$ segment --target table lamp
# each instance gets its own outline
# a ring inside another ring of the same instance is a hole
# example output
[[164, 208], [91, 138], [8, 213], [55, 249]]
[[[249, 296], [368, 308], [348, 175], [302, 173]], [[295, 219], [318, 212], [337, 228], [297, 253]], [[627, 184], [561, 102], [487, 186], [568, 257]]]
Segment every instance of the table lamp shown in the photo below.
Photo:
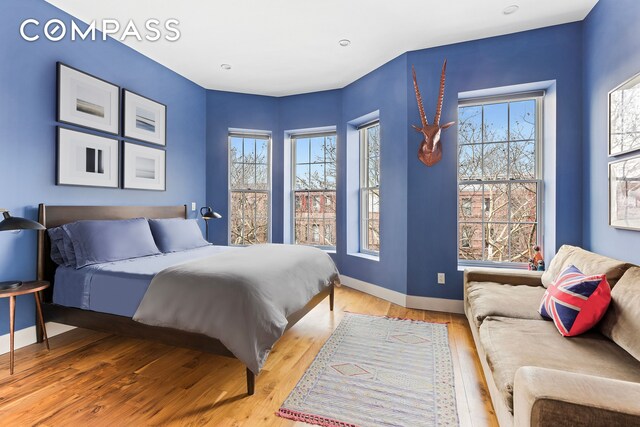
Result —
[[205, 221], [206, 229], [206, 236], [208, 242], [209, 240], [209, 220], [214, 219], [219, 219], [223, 217], [218, 213], [213, 211], [211, 207], [203, 207], [200, 209], [200, 213], [202, 217]]
[[[45, 227], [38, 222], [23, 218], [11, 216], [8, 210], [0, 208], [0, 212], [3, 214], [3, 218], [0, 222], [0, 231], [37, 230], [45, 230]], [[20, 281], [7, 281], [5, 282], [0, 282], [0, 290], [5, 290], [19, 287], [23, 283]]]

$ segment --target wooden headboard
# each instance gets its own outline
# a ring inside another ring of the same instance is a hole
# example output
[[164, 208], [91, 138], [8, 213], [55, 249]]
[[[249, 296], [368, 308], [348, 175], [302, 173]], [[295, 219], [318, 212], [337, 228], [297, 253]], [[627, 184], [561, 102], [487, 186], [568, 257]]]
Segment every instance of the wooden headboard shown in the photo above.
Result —
[[[170, 218], [187, 218], [188, 213], [186, 205], [170, 206], [48, 206], [39, 204], [39, 222], [48, 229], [81, 220], [114, 220], [138, 218], [142, 217], [155, 219]], [[47, 231], [39, 231], [37, 247], [37, 280], [48, 280], [52, 286], [45, 291], [44, 302], [51, 302], [53, 291], [55, 271], [57, 266], [50, 258], [50, 240]]]

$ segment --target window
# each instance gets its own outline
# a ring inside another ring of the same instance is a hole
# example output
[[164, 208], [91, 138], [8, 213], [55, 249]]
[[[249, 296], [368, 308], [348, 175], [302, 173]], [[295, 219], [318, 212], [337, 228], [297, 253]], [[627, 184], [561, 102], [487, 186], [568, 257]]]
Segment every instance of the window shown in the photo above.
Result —
[[360, 245], [360, 251], [364, 253], [378, 254], [380, 249], [380, 125], [378, 121], [364, 126], [360, 130], [361, 152], [360, 185], [360, 236], [361, 240]]
[[458, 189], [459, 263], [464, 264], [481, 262], [524, 263], [531, 257], [531, 248], [541, 241], [542, 170], [541, 163], [541, 116], [542, 94], [515, 96], [509, 99], [474, 100], [461, 102], [459, 108], [459, 132]]
[[269, 242], [270, 216], [270, 137], [266, 135], [229, 134], [229, 143], [230, 162], [229, 173], [229, 190], [230, 204], [229, 227], [229, 244], [234, 245], [248, 245]]
[[293, 153], [294, 201], [295, 210], [293, 219], [295, 244], [313, 245], [331, 249], [336, 247], [335, 235], [336, 217], [336, 133], [328, 134], [302, 135], [292, 136]]

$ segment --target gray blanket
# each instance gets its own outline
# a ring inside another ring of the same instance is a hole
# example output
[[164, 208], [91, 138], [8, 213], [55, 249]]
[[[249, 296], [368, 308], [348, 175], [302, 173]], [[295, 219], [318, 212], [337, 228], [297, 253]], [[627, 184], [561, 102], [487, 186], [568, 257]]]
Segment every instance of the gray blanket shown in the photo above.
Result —
[[284, 332], [287, 325], [287, 316], [304, 307], [313, 297], [332, 283], [339, 280], [336, 267], [329, 255], [315, 247], [269, 244], [252, 246], [219, 254], [167, 268], [154, 277], [133, 319], [142, 323], [204, 334], [219, 340], [254, 373], [259, 373], [271, 348]]

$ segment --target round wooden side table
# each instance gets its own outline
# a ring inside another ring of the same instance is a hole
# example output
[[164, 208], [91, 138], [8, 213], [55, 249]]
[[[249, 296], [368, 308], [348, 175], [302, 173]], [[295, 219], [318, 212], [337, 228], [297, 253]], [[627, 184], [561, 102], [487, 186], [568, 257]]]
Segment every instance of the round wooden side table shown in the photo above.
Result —
[[37, 317], [42, 330], [45, 343], [48, 351], [50, 349], [41, 307], [40, 292], [50, 286], [49, 282], [43, 281], [32, 281], [30, 282], [24, 282], [19, 287], [0, 291], [0, 298], [9, 298], [10, 316], [10, 374], [12, 375], [14, 371], [14, 338], [15, 316], [15, 306], [16, 296], [30, 294], [34, 295], [36, 303]]

